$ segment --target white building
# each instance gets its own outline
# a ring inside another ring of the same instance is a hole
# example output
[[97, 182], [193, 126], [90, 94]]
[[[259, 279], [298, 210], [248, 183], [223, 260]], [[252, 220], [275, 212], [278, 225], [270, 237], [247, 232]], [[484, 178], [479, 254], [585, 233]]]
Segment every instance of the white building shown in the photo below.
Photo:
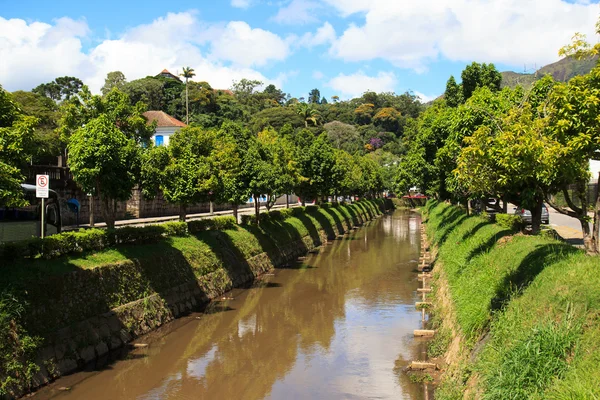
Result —
[[143, 114], [150, 124], [153, 121], [157, 121], [157, 125], [155, 133], [152, 137], [154, 144], [158, 146], [168, 146], [170, 137], [182, 128], [188, 126], [182, 122], [162, 111], [148, 111]]
[[600, 172], [600, 161], [594, 160], [590, 160], [590, 164], [591, 180], [595, 182], [598, 180], [598, 175]]

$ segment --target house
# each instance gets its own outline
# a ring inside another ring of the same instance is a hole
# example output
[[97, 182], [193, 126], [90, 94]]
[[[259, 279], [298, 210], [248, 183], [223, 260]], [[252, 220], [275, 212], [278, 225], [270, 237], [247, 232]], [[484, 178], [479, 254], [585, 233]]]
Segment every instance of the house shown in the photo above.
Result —
[[172, 79], [174, 79], [180, 82], [181, 82], [181, 80], [178, 76], [171, 73], [166, 69], [164, 69], [155, 77], [162, 77]]
[[163, 145], [167, 146], [169, 143], [169, 138], [179, 130], [187, 125], [173, 117], [162, 111], [146, 111], [143, 115], [148, 121], [148, 123], [152, 123], [153, 121], [157, 121], [157, 127], [152, 139], [155, 145], [159, 146]]

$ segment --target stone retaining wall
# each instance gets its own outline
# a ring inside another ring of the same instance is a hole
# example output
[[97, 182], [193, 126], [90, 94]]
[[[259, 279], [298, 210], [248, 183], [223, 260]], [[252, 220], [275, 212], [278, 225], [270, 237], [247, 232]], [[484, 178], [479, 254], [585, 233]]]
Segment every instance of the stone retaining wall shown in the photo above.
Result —
[[[45, 345], [38, 354], [37, 363], [40, 368], [32, 383], [33, 388], [39, 387], [63, 375], [71, 373], [98, 359], [106, 356], [110, 351], [119, 349], [136, 338], [148, 333], [173, 320], [194, 311], [201, 311], [211, 300], [236, 287], [241, 287], [250, 283], [262, 274], [278, 266], [282, 266], [322, 244], [327, 238], [325, 231], [320, 230], [318, 240], [309, 236], [280, 248], [275, 254], [262, 253], [244, 261], [249, 266], [232, 265], [229, 271], [219, 269], [196, 280], [186, 282], [159, 294], [154, 293], [144, 298], [126, 304], [58, 330], [46, 337]], [[340, 228], [333, 226], [333, 237], [342, 234], [353, 228], [344, 220]], [[135, 270], [135, 263], [130, 261], [114, 267], [122, 269], [112, 273], [127, 273], [126, 269]], [[62, 299], [66, 304], [77, 308], [77, 304], [68, 304], [69, 300]], [[43, 306], [38, 315], [40, 319], [45, 311]], [[71, 277], [76, 281], [86, 277]], [[64, 292], [61, 297], [70, 295]]]

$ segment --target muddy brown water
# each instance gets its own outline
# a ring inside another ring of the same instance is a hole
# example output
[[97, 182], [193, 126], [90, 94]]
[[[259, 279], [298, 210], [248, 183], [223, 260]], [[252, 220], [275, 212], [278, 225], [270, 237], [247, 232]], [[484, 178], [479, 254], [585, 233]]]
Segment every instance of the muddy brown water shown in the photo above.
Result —
[[380, 218], [322, 248], [318, 254], [311, 254], [302, 262], [263, 277], [250, 288], [234, 290], [212, 304], [206, 313], [192, 315], [177, 321], [142, 339], [149, 346], [131, 351], [123, 358], [99, 369], [75, 374], [62, 378], [38, 392], [34, 397], [41, 399], [224, 399], [424, 399], [424, 385], [412, 383], [400, 369], [411, 360], [424, 358], [425, 342], [413, 338], [413, 330], [421, 328], [421, 315], [414, 306], [418, 284], [415, 271], [420, 246], [419, 215], [398, 211]]

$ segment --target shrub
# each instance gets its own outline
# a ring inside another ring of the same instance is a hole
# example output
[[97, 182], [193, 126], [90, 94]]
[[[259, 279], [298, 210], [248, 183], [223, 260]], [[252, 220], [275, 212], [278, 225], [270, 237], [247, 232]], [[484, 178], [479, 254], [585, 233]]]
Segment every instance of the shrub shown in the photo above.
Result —
[[317, 205], [309, 205], [305, 207], [305, 211], [308, 213], [316, 213], [319, 208], [319, 206]]
[[164, 230], [164, 235], [169, 236], [185, 236], [188, 232], [188, 228], [186, 222], [168, 222], [157, 226], [161, 226]]
[[496, 214], [496, 223], [501, 227], [509, 229], [516, 231], [521, 229], [522, 225], [522, 221], [521, 217], [517, 215], [503, 214]]
[[193, 234], [201, 232], [210, 229], [209, 219], [203, 219], [199, 220], [187, 221], [188, 231]]
[[245, 214], [241, 215], [241, 224], [243, 225], [247, 225], [256, 224], [256, 218], [254, 214]]
[[232, 216], [219, 216], [221, 217], [216, 217], [212, 219], [212, 229], [216, 230], [220, 230], [233, 229], [235, 228], [237, 224], [235, 218]]

